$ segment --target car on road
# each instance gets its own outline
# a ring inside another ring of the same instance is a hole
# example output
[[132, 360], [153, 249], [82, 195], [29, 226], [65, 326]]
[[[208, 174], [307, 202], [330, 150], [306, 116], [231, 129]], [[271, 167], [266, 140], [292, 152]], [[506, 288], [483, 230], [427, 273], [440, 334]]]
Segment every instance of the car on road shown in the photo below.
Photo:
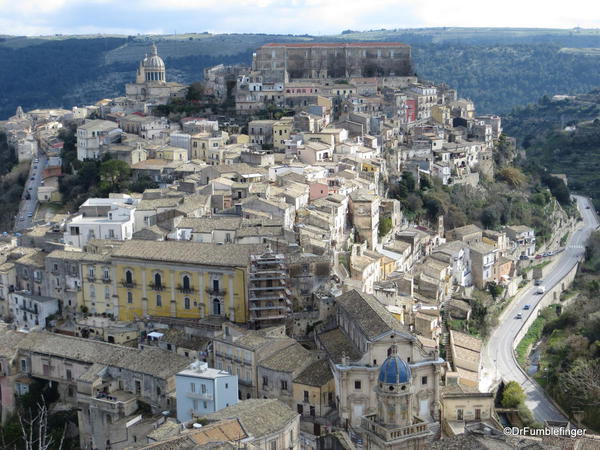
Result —
[[19, 219], [19, 221], [24, 221], [24, 216], [21, 216]]
[[536, 279], [534, 283], [536, 287], [537, 286], [540, 286], [542, 284], [542, 280], [540, 279]]
[[589, 205], [584, 208], [589, 209], [590, 209], [590, 206]]
[[522, 260], [527, 260], [530, 258], [526, 255], [520, 255], [519, 259]]
[[30, 186], [29, 185], [28, 190], [32, 190], [32, 186]]
[[33, 213], [28, 213], [27, 217], [31, 218], [32, 216], [33, 218]]
[[530, 309], [530, 305], [529, 304], [525, 304], [527, 305], [524, 305], [523, 309], [525, 310], [529, 310]]
[[545, 292], [545, 287], [543, 286], [538, 286], [537, 291], [536, 289], [536, 294], [544, 294]]
[[514, 317], [517, 319], [522, 319], [522, 315], [523, 314], [519, 313]]
[[537, 254], [535, 257], [535, 259], [541, 259], [542, 257], [542, 255], [541, 254]]

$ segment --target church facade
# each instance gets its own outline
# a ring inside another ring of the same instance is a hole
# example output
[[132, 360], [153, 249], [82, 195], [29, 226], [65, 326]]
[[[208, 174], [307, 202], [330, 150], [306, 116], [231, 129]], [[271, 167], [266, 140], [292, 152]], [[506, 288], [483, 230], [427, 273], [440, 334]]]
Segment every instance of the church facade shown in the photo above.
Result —
[[169, 99], [176, 97], [185, 97], [187, 90], [187, 86], [179, 83], [167, 81], [165, 61], [158, 55], [157, 45], [152, 44], [150, 55], [146, 55], [144, 59], [141, 61], [137, 70], [135, 83], [128, 83], [126, 86], [126, 97], [136, 101], [143, 101], [158, 104], [166, 104]]

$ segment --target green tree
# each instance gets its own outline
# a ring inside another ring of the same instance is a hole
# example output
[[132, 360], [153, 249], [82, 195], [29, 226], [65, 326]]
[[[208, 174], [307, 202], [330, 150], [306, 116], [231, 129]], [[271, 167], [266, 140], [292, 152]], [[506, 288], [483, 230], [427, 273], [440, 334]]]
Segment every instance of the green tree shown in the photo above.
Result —
[[381, 218], [378, 227], [378, 231], [379, 237], [383, 237], [383, 236], [387, 235], [392, 228], [392, 219], [388, 217]]
[[492, 297], [495, 302], [500, 294], [501, 295], [503, 291], [503, 287], [499, 285], [499, 284], [493, 281], [488, 283], [487, 286], [488, 291]]
[[504, 408], [518, 408], [524, 401], [526, 397], [522, 387], [515, 381], [510, 381], [505, 385], [502, 397], [501, 403]]
[[109, 160], [102, 162], [100, 166], [100, 177], [103, 182], [107, 183], [111, 192], [119, 192], [124, 184], [130, 180], [131, 170], [127, 163], [119, 160], [109, 159]]

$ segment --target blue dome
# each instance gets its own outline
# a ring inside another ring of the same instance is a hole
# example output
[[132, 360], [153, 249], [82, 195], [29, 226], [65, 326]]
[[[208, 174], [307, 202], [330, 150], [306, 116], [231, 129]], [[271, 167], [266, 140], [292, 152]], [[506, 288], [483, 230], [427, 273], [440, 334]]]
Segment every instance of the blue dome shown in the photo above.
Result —
[[383, 383], [390, 384], [400, 384], [409, 382], [411, 378], [411, 371], [409, 365], [394, 353], [385, 360], [380, 369], [378, 380]]

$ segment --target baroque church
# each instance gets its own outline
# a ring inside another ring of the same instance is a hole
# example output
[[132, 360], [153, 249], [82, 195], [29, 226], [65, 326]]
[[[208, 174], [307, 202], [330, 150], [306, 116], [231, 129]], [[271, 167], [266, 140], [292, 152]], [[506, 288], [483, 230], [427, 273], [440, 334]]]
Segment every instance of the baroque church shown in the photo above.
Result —
[[187, 86], [176, 82], [168, 82], [166, 76], [166, 68], [163, 59], [158, 55], [158, 51], [156, 45], [152, 43], [150, 55], [146, 55], [139, 65], [137, 71], [135, 83], [128, 83], [126, 86], [126, 97], [132, 100], [151, 102], [157, 104], [166, 104], [170, 98], [177, 97], [185, 97], [187, 90]]

